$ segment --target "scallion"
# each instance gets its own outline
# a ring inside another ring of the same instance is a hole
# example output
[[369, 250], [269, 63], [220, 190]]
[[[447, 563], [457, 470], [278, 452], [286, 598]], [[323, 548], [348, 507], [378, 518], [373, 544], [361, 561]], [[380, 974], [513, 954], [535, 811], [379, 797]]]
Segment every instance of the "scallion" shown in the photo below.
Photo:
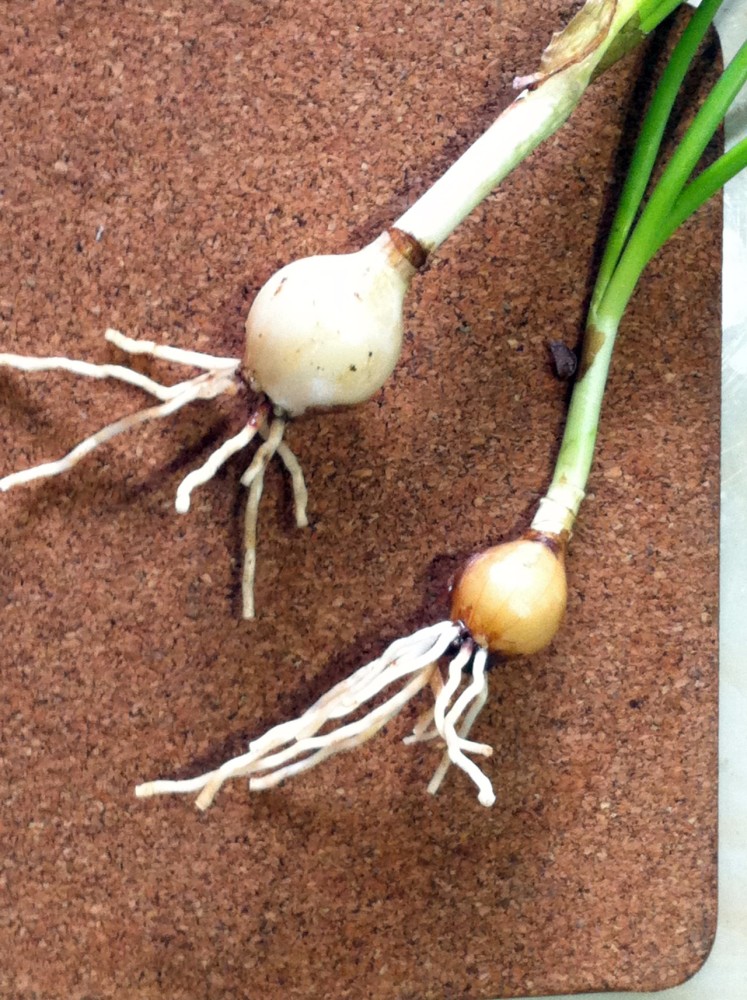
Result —
[[[719, 181], [747, 165], [747, 147], [742, 143], [690, 181], [700, 155], [747, 77], [747, 42], [725, 70], [682, 139], [639, 215], [639, 210], [673, 102], [674, 93], [719, 4], [707, 0], [679, 41], [643, 124], [631, 169], [645, 171], [645, 182], [636, 176], [626, 185], [592, 299], [581, 364], [552, 481], [525, 536], [479, 553], [467, 563], [453, 591], [451, 619], [394, 642], [382, 656], [336, 686], [296, 721], [281, 724], [250, 745], [247, 753], [198, 778], [182, 781], [156, 781], [137, 786], [138, 796], [199, 791], [197, 806], [205, 809], [226, 779], [248, 775], [250, 790], [263, 789], [370, 738], [419, 691], [430, 685], [435, 704], [420, 717], [407, 743], [439, 737], [446, 749], [427, 790], [435, 794], [452, 762], [476, 783], [480, 804], [491, 806], [496, 799], [490, 781], [469, 755], [489, 756], [490, 746], [469, 740], [469, 732], [486, 699], [488, 653], [530, 655], [550, 643], [562, 619], [566, 601], [565, 553], [590, 470], [609, 365], [618, 328], [642, 270], [669, 233], [717, 189]], [[319, 734], [324, 727], [357, 712], [369, 699], [406, 678], [407, 683], [365, 716]], [[445, 679], [438, 663], [448, 662]]]

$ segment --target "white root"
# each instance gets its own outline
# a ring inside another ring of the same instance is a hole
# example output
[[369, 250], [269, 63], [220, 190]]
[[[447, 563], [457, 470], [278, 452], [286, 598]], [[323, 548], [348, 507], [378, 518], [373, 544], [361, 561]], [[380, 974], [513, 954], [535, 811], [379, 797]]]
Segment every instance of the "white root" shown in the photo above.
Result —
[[[302, 468], [295, 454], [286, 443], [281, 441], [277, 447], [276, 453], [283, 463], [290, 476], [294, 503], [294, 514], [296, 526], [300, 528], [308, 527], [307, 509], [308, 495]], [[260, 433], [266, 438], [268, 431], [266, 427], [260, 427]]]
[[[91, 452], [113, 438], [149, 420], [165, 418], [193, 401], [212, 399], [222, 395], [236, 396], [242, 385], [239, 360], [133, 339], [114, 329], [106, 329], [105, 340], [131, 355], [145, 355], [172, 363], [202, 370], [201, 374], [173, 385], [166, 385], [122, 365], [93, 363], [62, 357], [32, 357], [0, 352], [0, 366], [27, 372], [60, 371], [97, 379], [114, 379], [136, 387], [159, 400], [159, 405], [145, 408], [111, 423], [79, 443], [65, 457], [0, 477], [0, 493], [27, 482], [66, 473]], [[250, 488], [245, 523], [246, 552], [243, 577], [244, 617], [254, 617], [253, 591], [256, 562], [256, 528], [265, 467], [275, 453], [281, 459], [291, 479], [296, 526], [306, 528], [308, 493], [299, 461], [289, 446], [282, 441], [286, 418], [278, 414], [267, 423], [268, 402], [261, 401], [244, 427], [217, 448], [201, 466], [188, 474], [177, 488], [175, 507], [180, 514], [190, 510], [192, 492], [212, 479], [223, 464], [231, 457], [248, 446], [258, 432], [265, 439], [241, 481]]]
[[122, 433], [148, 420], [163, 418], [168, 416], [196, 398], [185, 390], [183, 394], [163, 403], [144, 409], [112, 423], [85, 439], [59, 460], [45, 463], [6, 476], [0, 479], [0, 491], [6, 491], [15, 486], [43, 478], [55, 476], [68, 471], [93, 450]]
[[152, 341], [139, 340], [127, 336], [119, 331], [110, 328], [105, 331], [105, 339], [125, 352], [134, 355], [145, 355], [190, 367], [200, 368], [207, 371], [222, 371], [235, 372], [239, 364], [238, 359], [207, 354], [165, 345], [159, 345]]
[[230, 438], [214, 451], [202, 466], [188, 474], [178, 487], [175, 502], [175, 507], [178, 513], [185, 513], [189, 511], [192, 491], [197, 487], [206, 483], [212, 479], [222, 465], [233, 455], [247, 447], [258, 431], [255, 423], [250, 422], [234, 436]]
[[[466, 739], [487, 698], [488, 691], [486, 671], [487, 653], [486, 649], [478, 649], [474, 657], [472, 670], [473, 676], [472, 681], [445, 715], [443, 723], [443, 735], [447, 745], [441, 762], [428, 786], [428, 793], [436, 794], [451, 764], [455, 763], [471, 778], [478, 788], [478, 801], [487, 808], [495, 803], [495, 795], [491, 783], [475, 763], [466, 756], [467, 751], [484, 757], [493, 754], [490, 745], [476, 743]], [[456, 724], [471, 701], [472, 704], [457, 732]]]
[[149, 420], [165, 418], [192, 401], [212, 399], [224, 394], [235, 395], [238, 390], [237, 374], [240, 364], [238, 359], [221, 358], [133, 340], [110, 328], [104, 335], [107, 340], [131, 354], [146, 354], [180, 364], [204, 369], [202, 374], [171, 386], [164, 385], [140, 373], [119, 365], [90, 363], [62, 357], [29, 357], [12, 354], [0, 354], [0, 366], [28, 372], [56, 370], [98, 379], [111, 378], [135, 386], [162, 401], [162, 405], [145, 408], [112, 423], [85, 439], [59, 460], [45, 463], [0, 478], [0, 491], [6, 491], [18, 485], [67, 472], [93, 450], [122, 433]]
[[[276, 786], [284, 780], [315, 766], [333, 755], [362, 745], [391, 721], [420, 690], [430, 684], [437, 694], [433, 721], [437, 733], [445, 742], [445, 759], [461, 768], [477, 784], [481, 804], [492, 805], [495, 799], [490, 782], [466, 753], [489, 755], [491, 747], [465, 739], [488, 693], [484, 674], [488, 655], [462, 634], [462, 626], [452, 622], [442, 622], [393, 642], [379, 658], [364, 666], [330, 689], [297, 719], [277, 725], [249, 744], [247, 752], [196, 778], [181, 780], [157, 780], [138, 785], [135, 791], [138, 797], [199, 792], [195, 804], [206, 810], [225, 781], [239, 777], [248, 777], [250, 790], [257, 791]], [[384, 690], [404, 680], [404, 685], [393, 695], [361, 717], [321, 732], [331, 722], [354, 714]], [[461, 638], [460, 646], [451, 659], [447, 684], [442, 683], [437, 661]], [[472, 681], [452, 704], [464, 669], [473, 658]], [[457, 733], [457, 723], [469, 705], [469, 711]], [[412, 742], [418, 740], [417, 725]]]
[[245, 513], [244, 542], [244, 565], [242, 579], [242, 603], [244, 619], [253, 619], [255, 614], [254, 591], [256, 564], [257, 527], [259, 507], [263, 490], [265, 469], [280, 445], [287, 421], [281, 416], [277, 416], [272, 420], [266, 439], [257, 451], [251, 464], [242, 477], [241, 484], [250, 488]]
[[63, 357], [32, 357], [7, 353], [0, 353], [0, 367], [7, 367], [26, 372], [38, 372], [58, 370], [96, 379], [112, 378], [130, 384], [147, 392], [156, 398], [165, 401], [179, 395], [189, 383], [184, 382], [171, 386], [164, 385], [140, 373], [121, 365], [107, 364], [95, 364]]

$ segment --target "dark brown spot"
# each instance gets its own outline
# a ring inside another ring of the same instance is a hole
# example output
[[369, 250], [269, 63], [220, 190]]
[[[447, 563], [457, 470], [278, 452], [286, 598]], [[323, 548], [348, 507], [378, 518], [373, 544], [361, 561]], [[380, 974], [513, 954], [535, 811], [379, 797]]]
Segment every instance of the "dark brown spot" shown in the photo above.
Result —
[[395, 227], [389, 227], [388, 234], [397, 252], [417, 270], [421, 270], [426, 264], [429, 253], [428, 249], [414, 237], [408, 233]]
[[564, 531], [559, 534], [549, 533], [529, 529], [524, 533], [523, 537], [528, 540], [537, 542], [544, 546], [557, 557], [564, 557], [568, 538], [568, 532]]
[[285, 275], [280, 281], [278, 285], [273, 294], [273, 297], [279, 294], [283, 286], [287, 280], [287, 278]]
[[262, 396], [250, 416], [247, 422], [248, 426], [256, 429], [260, 427], [268, 418], [270, 411], [270, 403], [266, 396]]
[[579, 381], [583, 378], [592, 365], [597, 354], [604, 344], [606, 339], [605, 333], [595, 327], [590, 325], [586, 330], [583, 343], [580, 369], [578, 377]]

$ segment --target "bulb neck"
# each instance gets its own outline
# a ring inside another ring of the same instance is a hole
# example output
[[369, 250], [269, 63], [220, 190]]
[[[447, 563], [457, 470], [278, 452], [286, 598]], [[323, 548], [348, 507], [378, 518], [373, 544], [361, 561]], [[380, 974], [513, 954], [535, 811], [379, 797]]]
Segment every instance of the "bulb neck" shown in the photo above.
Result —
[[429, 254], [423, 245], [413, 236], [408, 232], [393, 225], [381, 234], [369, 246], [369, 250], [377, 249], [385, 257], [387, 265], [395, 270], [402, 279], [409, 283], [415, 274], [425, 268], [428, 260]]
[[552, 483], [545, 496], [540, 501], [538, 508], [531, 523], [530, 530], [541, 535], [569, 539], [581, 503], [584, 497], [584, 490], [567, 480]]

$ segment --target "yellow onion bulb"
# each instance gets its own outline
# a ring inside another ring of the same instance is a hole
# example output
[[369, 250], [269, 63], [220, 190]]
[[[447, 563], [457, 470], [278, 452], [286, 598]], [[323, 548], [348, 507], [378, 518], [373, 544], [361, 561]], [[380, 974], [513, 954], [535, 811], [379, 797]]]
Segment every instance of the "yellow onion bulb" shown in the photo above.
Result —
[[472, 557], [462, 571], [453, 589], [451, 615], [453, 620], [463, 622], [477, 643], [493, 652], [509, 656], [534, 654], [548, 645], [556, 634], [564, 614], [567, 600], [567, 586], [564, 555], [565, 541], [557, 536], [530, 532], [519, 539], [490, 548]]

